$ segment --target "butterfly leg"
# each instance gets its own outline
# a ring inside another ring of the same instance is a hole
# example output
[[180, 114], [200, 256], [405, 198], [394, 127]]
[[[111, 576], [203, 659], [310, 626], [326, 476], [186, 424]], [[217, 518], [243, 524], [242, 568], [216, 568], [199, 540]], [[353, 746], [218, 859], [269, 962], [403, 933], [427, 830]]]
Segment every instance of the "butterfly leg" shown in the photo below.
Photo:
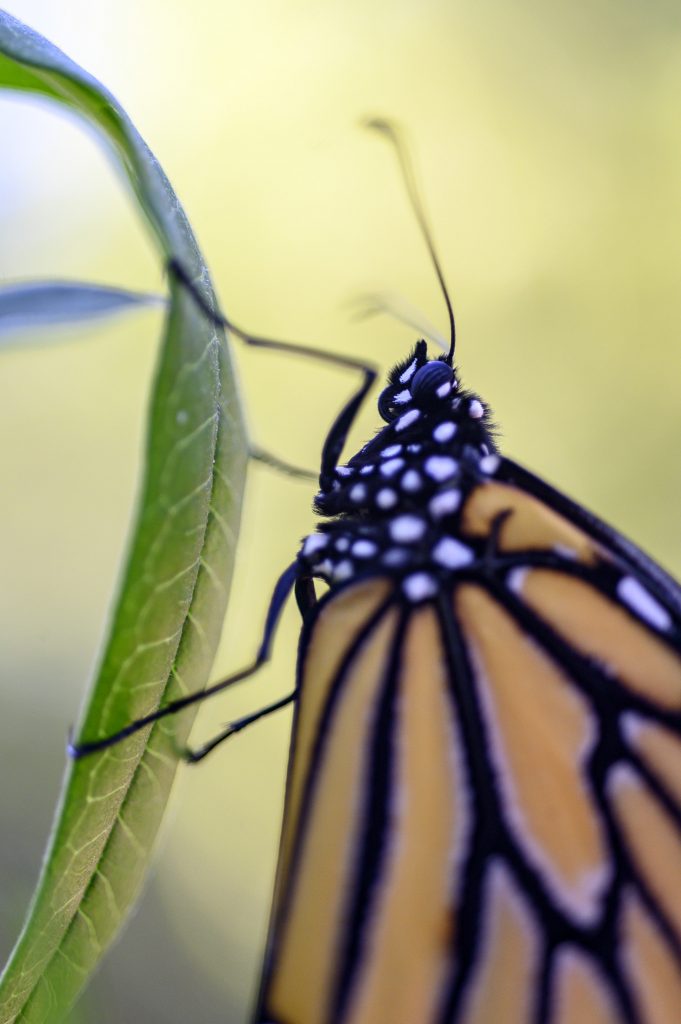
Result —
[[296, 561], [283, 572], [276, 585], [269, 606], [262, 640], [254, 662], [247, 667], [204, 689], [173, 701], [134, 721], [118, 731], [100, 739], [77, 743], [69, 739], [67, 747], [68, 753], [74, 760], [113, 746], [142, 729], [165, 717], [176, 713], [191, 705], [202, 701], [224, 690], [230, 686], [254, 675], [270, 657], [272, 641], [284, 606], [301, 573], [300, 564]]
[[186, 748], [183, 752], [184, 760], [188, 763], [194, 764], [199, 762], [227, 739], [263, 718], [290, 704], [295, 700], [297, 691], [293, 691], [285, 697], [262, 708], [231, 723], [221, 732], [211, 740], [197, 748]]
[[270, 468], [296, 479], [317, 480], [318, 476], [317, 472], [288, 462], [269, 452], [255, 445], [250, 445], [249, 456], [252, 460], [257, 461]]
[[374, 366], [359, 360], [296, 343], [261, 337], [242, 330], [222, 313], [211, 308], [182, 264], [174, 258], [168, 261], [167, 269], [189, 292], [200, 309], [211, 322], [227, 330], [250, 346], [280, 351], [315, 359], [362, 373], [362, 382], [341, 410], [327, 435], [322, 452], [320, 483], [322, 487], [329, 485], [346, 439], [354, 419], [377, 376], [377, 371]]

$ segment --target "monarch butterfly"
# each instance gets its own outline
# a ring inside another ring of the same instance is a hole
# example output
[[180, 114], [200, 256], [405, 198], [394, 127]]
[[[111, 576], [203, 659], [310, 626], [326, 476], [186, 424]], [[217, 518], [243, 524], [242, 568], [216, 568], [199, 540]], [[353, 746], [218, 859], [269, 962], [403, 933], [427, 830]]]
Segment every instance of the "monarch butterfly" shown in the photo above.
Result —
[[[266, 1024], [678, 1024], [681, 1008], [681, 589], [661, 568], [611, 528], [498, 451], [489, 409], [478, 395], [462, 389], [454, 362], [455, 329], [451, 303], [403, 149], [389, 124], [378, 124], [397, 146], [407, 187], [447, 303], [452, 338], [447, 353], [430, 359], [424, 339], [393, 369], [377, 402], [383, 429], [343, 466], [338, 461], [350, 427], [376, 376], [373, 368], [324, 353], [311, 353], [362, 369], [364, 382], [344, 407], [324, 442], [316, 510], [324, 519], [277, 582], [255, 664], [200, 693], [165, 706], [112, 736], [72, 747], [74, 757], [92, 753], [185, 706], [252, 674], [266, 660], [281, 608], [294, 589], [303, 618], [295, 693], [234, 724], [187, 758], [196, 762], [239, 729], [295, 699], [294, 725], [272, 923], [256, 1021]], [[302, 352], [302, 347], [237, 333], [253, 344]], [[317, 578], [329, 585], [321, 599], [314, 592]], [[192, 288], [180, 266], [172, 270]]]

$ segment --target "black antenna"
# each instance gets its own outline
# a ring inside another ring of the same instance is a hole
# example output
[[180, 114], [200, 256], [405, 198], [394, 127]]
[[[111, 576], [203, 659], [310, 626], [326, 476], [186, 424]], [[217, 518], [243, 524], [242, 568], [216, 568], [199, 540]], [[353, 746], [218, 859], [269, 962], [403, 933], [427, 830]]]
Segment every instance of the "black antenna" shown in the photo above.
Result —
[[395, 148], [396, 153], [409, 199], [429, 252], [444, 298], [448, 312], [450, 328], [450, 344], [447, 360], [450, 366], [453, 361], [456, 339], [456, 332], [453, 308], [423, 206], [418, 190], [411, 157], [401, 134], [393, 123], [383, 118], [370, 118], [364, 122], [366, 127], [384, 135]]

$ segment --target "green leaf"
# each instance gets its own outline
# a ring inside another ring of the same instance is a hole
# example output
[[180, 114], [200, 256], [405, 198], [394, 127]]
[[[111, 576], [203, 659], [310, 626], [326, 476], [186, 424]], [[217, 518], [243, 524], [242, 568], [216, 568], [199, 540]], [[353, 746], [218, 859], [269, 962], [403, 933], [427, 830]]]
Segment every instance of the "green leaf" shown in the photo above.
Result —
[[167, 304], [164, 297], [148, 293], [136, 292], [114, 287], [67, 281], [32, 281], [0, 285], [0, 344], [8, 344], [10, 336], [20, 332], [31, 331], [98, 319], [146, 306], [161, 306]]
[[[223, 338], [174, 278], [150, 409], [144, 478], [127, 561], [93, 689], [83, 714], [77, 738], [92, 739], [106, 734], [170, 698], [204, 686], [214, 656], [225, 609], [246, 464], [245, 437]], [[185, 713], [98, 755], [67, 766], [62, 795], [42, 874], [22, 933], [0, 983], [0, 1024], [16, 1021], [44, 1024], [61, 1020], [123, 921], [140, 888], [177, 765], [177, 748], [187, 736], [192, 714]], [[6, 13], [0, 11], [0, 86], [50, 97], [82, 115], [99, 130], [123, 170], [152, 229], [162, 256], [180, 259], [209, 305], [215, 302], [209, 276], [184, 213], [158, 163], [112, 95], [50, 43]]]

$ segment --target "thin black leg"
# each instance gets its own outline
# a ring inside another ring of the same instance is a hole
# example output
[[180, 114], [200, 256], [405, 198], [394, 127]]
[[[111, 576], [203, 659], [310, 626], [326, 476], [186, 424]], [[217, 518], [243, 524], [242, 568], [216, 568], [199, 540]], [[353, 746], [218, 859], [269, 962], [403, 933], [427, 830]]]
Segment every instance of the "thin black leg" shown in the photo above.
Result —
[[300, 574], [300, 567], [297, 561], [286, 569], [277, 582], [270, 602], [261, 644], [254, 662], [249, 666], [219, 682], [202, 690], [168, 703], [155, 711], [132, 722], [120, 730], [101, 739], [75, 743], [70, 738], [66, 747], [71, 758], [77, 759], [113, 746], [142, 729], [165, 717], [176, 713], [191, 705], [202, 701], [255, 674], [263, 664], [269, 660], [272, 640], [283, 608]]
[[226, 329], [250, 346], [280, 351], [315, 359], [361, 372], [363, 376], [362, 384], [342, 408], [326, 437], [322, 453], [320, 476], [320, 485], [324, 489], [329, 487], [342, 450], [353, 422], [366, 396], [377, 377], [377, 371], [374, 366], [352, 358], [295, 343], [267, 338], [251, 334], [238, 327], [220, 311], [212, 310], [181, 263], [173, 258], [167, 264], [168, 272], [176, 277], [188, 290], [201, 310], [210, 321]]
[[269, 452], [255, 445], [250, 445], [249, 457], [277, 471], [294, 478], [317, 481], [318, 473], [288, 462]]
[[192, 764], [198, 763], [224, 741], [252, 724], [286, 706], [295, 700], [298, 691], [294, 691], [281, 699], [231, 723], [220, 733], [211, 740], [197, 748], [186, 748], [183, 752], [183, 756], [186, 762]]

